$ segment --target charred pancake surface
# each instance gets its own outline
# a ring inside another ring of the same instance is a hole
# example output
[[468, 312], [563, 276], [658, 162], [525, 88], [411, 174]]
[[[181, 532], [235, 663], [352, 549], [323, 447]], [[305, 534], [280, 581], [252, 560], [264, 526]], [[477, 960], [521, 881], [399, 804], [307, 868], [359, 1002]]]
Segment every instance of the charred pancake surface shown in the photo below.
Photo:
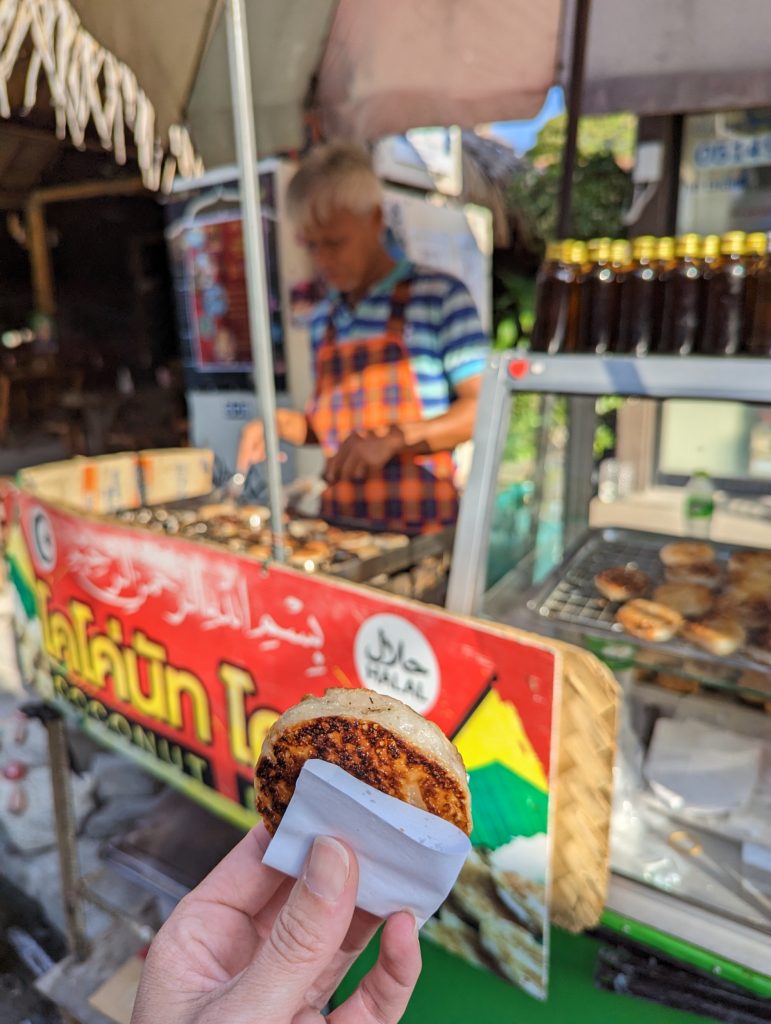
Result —
[[280, 732], [260, 758], [255, 771], [257, 808], [271, 834], [275, 832], [294, 792], [297, 779], [306, 760], [317, 758], [337, 765], [355, 777], [381, 791], [450, 821], [468, 834], [471, 830], [468, 796], [454, 775], [435, 759], [427, 756], [400, 736], [376, 722], [340, 715], [309, 718]]

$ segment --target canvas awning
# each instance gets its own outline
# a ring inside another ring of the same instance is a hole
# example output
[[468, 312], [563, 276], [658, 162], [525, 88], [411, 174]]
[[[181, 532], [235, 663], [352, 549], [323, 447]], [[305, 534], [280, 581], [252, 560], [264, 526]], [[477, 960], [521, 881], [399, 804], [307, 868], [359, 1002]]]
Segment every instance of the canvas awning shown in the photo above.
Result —
[[[641, 114], [668, 114], [739, 109], [771, 105], [771, 3], [764, 0], [647, 0], [591, 0], [582, 109], [585, 113], [598, 114], [626, 110]], [[566, 25], [571, 25], [575, 0], [566, 0]], [[563, 66], [567, 66], [570, 39], [563, 38]]]
[[[554, 79], [560, 31], [560, 0], [424, 0], [419, 4], [379, 0], [245, 0], [255, 101], [254, 116], [260, 152], [271, 153], [299, 147], [305, 141], [307, 107], [324, 133], [365, 140], [414, 127], [450, 123], [471, 126], [483, 121], [535, 115]], [[21, 64], [26, 77], [25, 106], [49, 99], [57, 115], [58, 131], [80, 145], [90, 123], [123, 160], [126, 130], [133, 138], [147, 184], [157, 186], [161, 179], [159, 143], [186, 165], [182, 173], [191, 174], [193, 153], [182, 126], [189, 127], [197, 149], [209, 165], [234, 160], [235, 154], [223, 0], [0, 0], [0, 114], [19, 113], [3, 102], [3, 86]]]
[[[253, 0], [247, 3], [258, 146], [265, 154], [301, 146], [305, 137], [305, 107], [309, 107], [323, 134], [363, 141], [421, 126], [454, 124], [471, 127], [487, 120], [534, 117], [555, 77], [560, 25], [560, 0], [507, 0], [421, 0], [421, 4], [394, 0], [317, 0]], [[201, 67], [188, 110], [188, 122], [194, 139], [207, 164], [232, 163], [234, 151], [224, 28], [220, 23]]]

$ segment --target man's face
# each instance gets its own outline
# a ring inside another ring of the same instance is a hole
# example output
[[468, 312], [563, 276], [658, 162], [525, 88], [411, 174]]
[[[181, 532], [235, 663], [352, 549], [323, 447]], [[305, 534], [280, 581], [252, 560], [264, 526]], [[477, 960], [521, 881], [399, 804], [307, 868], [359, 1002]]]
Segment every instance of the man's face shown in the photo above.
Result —
[[382, 212], [379, 208], [364, 214], [358, 214], [342, 209], [333, 210], [325, 220], [315, 219], [303, 226], [300, 232], [300, 240], [310, 255], [315, 269], [326, 285], [343, 293], [354, 291], [367, 281], [368, 272], [381, 248], [382, 226]]

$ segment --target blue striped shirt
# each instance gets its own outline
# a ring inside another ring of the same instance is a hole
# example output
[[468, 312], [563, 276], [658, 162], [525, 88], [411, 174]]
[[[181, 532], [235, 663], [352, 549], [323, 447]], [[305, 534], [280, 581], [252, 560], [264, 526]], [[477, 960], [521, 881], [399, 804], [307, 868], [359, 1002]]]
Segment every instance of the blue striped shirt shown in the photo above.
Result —
[[490, 343], [482, 328], [477, 310], [465, 285], [449, 274], [418, 266], [404, 258], [351, 309], [338, 293], [332, 292], [314, 308], [310, 323], [313, 360], [325, 336], [328, 322], [332, 318], [338, 344], [378, 336], [384, 333], [390, 314], [393, 291], [396, 284], [407, 277], [411, 280], [410, 297], [405, 310], [405, 344], [409, 352], [425, 419], [446, 413], [455, 396], [455, 385], [483, 372]]

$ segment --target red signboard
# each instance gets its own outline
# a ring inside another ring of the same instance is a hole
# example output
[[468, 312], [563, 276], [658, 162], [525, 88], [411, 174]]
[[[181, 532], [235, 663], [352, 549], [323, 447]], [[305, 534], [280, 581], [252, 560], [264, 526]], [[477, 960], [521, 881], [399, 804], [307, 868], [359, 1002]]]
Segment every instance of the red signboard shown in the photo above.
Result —
[[308, 693], [320, 694], [330, 686], [366, 686], [404, 699], [453, 737], [492, 686], [518, 710], [531, 745], [548, 779], [554, 655], [548, 648], [522, 643], [500, 628], [454, 617], [436, 609], [272, 564], [268, 566], [200, 543], [174, 539], [66, 513], [23, 492], [15, 492], [8, 552], [13, 577], [50, 668], [54, 698], [84, 716], [95, 727], [172, 766], [189, 780], [191, 792], [202, 786], [250, 808], [253, 765], [266, 730], [277, 715]]

